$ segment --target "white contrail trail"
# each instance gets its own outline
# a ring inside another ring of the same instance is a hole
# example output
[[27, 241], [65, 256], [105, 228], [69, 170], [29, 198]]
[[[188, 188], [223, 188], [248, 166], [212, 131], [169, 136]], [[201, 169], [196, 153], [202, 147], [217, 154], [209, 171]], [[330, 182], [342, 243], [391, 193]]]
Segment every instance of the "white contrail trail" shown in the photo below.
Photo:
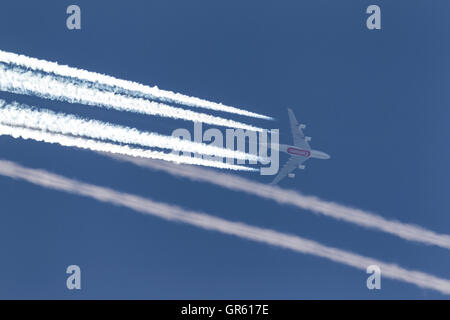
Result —
[[68, 77], [90, 82], [94, 85], [101, 85], [110, 86], [112, 90], [120, 90], [130, 95], [135, 95], [151, 99], [156, 99], [167, 102], [183, 104], [188, 106], [205, 108], [208, 109], [227, 112], [246, 116], [270, 120], [270, 117], [234, 107], [229, 106], [173, 92], [159, 89], [158, 87], [152, 87], [131, 81], [119, 79], [106, 75], [76, 68], [65, 65], [60, 65], [57, 63], [30, 57], [0, 50], [0, 62], [17, 65], [29, 69], [48, 73], [52, 73], [59, 76]]
[[130, 156], [162, 160], [178, 163], [182, 163], [194, 165], [199, 165], [232, 170], [255, 171], [255, 169], [243, 166], [227, 164], [220, 162], [185, 156], [176, 155], [171, 153], [165, 153], [157, 151], [147, 150], [116, 144], [103, 142], [95, 140], [59, 134], [26, 128], [20, 127], [16, 127], [0, 124], [0, 135], [8, 135], [15, 138], [30, 139], [50, 143], [54, 143], [69, 147], [75, 147], [100, 152], [104, 152]]
[[243, 192], [274, 201], [278, 203], [291, 205], [340, 220], [380, 231], [408, 240], [441, 247], [446, 249], [450, 249], [450, 236], [446, 234], [440, 234], [426, 229], [422, 227], [397, 221], [390, 220], [375, 214], [362, 210], [343, 205], [329, 201], [322, 200], [317, 197], [304, 195], [296, 191], [283, 189], [279, 187], [256, 182], [235, 175], [216, 172], [206, 169], [183, 166], [176, 166], [165, 163], [143, 159], [135, 159], [127, 157], [117, 156], [113, 156], [113, 158], [128, 161], [140, 166], [152, 169], [163, 171], [176, 176], [188, 178], [192, 180], [210, 183], [216, 185], [235, 191], [239, 191]]
[[103, 187], [85, 183], [41, 170], [26, 168], [10, 161], [0, 160], [0, 175], [22, 180], [47, 188], [87, 197], [106, 203], [124, 207], [141, 213], [147, 214], [171, 221], [186, 223], [203, 229], [215, 231], [234, 236], [291, 250], [320, 257], [365, 271], [368, 266], [373, 265], [379, 266], [384, 277], [402, 281], [424, 288], [436, 290], [444, 294], [450, 294], [450, 281], [423, 272], [406, 269], [391, 263], [387, 263], [339, 249], [323, 245], [315, 241], [269, 229], [253, 226], [239, 222], [234, 222], [212, 216], [204, 213], [186, 210], [180, 207], [155, 201], [131, 194], [121, 192]]
[[59, 113], [44, 109], [37, 111], [25, 105], [14, 102], [9, 104], [0, 99], [0, 123], [11, 126], [48, 131], [55, 133], [67, 134], [114, 142], [139, 145], [147, 147], [155, 147], [179, 151], [184, 151], [224, 157], [258, 161], [260, 158], [256, 155], [207, 145], [202, 143], [198, 143], [176, 137], [160, 135], [155, 133], [140, 131], [136, 129], [90, 119], [83, 119], [76, 116]]
[[150, 101], [140, 98], [136, 98], [110, 92], [103, 91], [83, 84], [78, 84], [67, 78], [61, 78], [51, 75], [46, 75], [31, 71], [5, 65], [0, 62], [0, 90], [15, 93], [29, 95], [33, 95], [43, 98], [73, 103], [77, 103], [114, 109], [122, 111], [126, 111], [192, 121], [221, 126], [239, 128], [254, 131], [262, 132], [263, 129], [232, 120], [170, 106], [165, 104]]

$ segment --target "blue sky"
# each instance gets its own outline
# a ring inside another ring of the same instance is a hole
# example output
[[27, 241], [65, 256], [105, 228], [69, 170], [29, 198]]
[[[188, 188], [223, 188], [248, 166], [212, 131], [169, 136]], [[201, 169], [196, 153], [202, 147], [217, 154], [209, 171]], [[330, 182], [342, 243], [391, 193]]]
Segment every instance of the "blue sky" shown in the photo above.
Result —
[[[282, 181], [282, 187], [375, 212], [387, 218], [416, 224], [440, 233], [450, 234], [450, 173], [449, 128], [450, 22], [446, 16], [450, 3], [442, 1], [251, 1], [127, 1], [76, 1], [82, 11], [82, 31], [68, 31], [65, 25], [67, 1], [9, 1], [2, 1], [0, 13], [0, 49], [46, 59], [244, 108], [275, 117], [275, 122], [234, 117], [252, 124], [281, 130], [280, 142], [291, 143], [286, 108], [291, 107], [300, 121], [308, 125], [306, 133], [313, 137], [311, 145], [332, 155], [329, 161], [309, 161], [296, 178]], [[368, 291], [365, 272], [322, 259], [142, 215], [126, 209], [0, 177], [0, 298], [253, 298], [276, 299], [326, 298], [396, 299], [401, 298], [449, 298], [434, 291], [383, 278], [381, 291]], [[221, 217], [299, 235], [332, 246], [450, 279], [450, 254], [444, 249], [417, 244], [297, 209], [201, 183], [195, 183], [111, 160], [90, 152], [1, 136], [0, 141], [0, 158], [12, 160], [29, 167], [42, 168], [65, 176], [205, 212]], [[192, 123], [44, 100], [0, 92], [1, 98], [168, 134], [177, 128], [193, 129]], [[82, 268], [82, 291], [67, 291], [65, 267], [75, 263]], [[366, 7], [377, 3], [382, 9], [382, 30], [370, 31], [365, 27]], [[272, 178], [247, 173], [242, 175], [261, 182], [270, 182]]]

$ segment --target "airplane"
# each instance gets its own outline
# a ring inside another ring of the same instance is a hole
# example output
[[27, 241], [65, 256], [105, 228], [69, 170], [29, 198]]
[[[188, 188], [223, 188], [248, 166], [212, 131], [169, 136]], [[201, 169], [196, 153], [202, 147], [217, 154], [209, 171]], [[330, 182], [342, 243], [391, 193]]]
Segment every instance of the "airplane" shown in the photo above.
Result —
[[311, 141], [311, 137], [305, 136], [302, 130], [307, 126], [303, 124], [299, 124], [292, 110], [288, 108], [288, 112], [293, 140], [293, 145], [279, 144], [279, 151], [286, 153], [290, 155], [289, 159], [272, 182], [270, 183], [273, 185], [278, 183], [286, 176], [293, 178], [295, 177], [295, 173], [291, 172], [297, 168], [301, 169], [305, 169], [304, 162], [310, 158], [323, 159], [330, 159], [330, 155], [321, 151], [311, 149], [308, 142]]

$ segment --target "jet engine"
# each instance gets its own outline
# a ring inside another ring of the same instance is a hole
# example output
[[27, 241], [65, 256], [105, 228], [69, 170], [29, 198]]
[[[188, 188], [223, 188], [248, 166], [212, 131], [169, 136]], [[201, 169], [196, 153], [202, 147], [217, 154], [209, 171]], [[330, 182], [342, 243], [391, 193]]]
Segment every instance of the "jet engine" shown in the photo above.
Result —
[[305, 165], [299, 165], [298, 168], [303, 170], [304, 168], [305, 170]]
[[288, 176], [290, 178], [295, 178], [295, 173], [289, 173]]

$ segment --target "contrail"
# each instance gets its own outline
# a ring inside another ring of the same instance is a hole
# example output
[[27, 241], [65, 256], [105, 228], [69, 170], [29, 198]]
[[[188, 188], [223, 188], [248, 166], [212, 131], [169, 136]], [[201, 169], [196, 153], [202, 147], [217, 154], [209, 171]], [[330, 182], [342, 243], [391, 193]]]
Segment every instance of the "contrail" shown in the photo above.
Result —
[[206, 182], [226, 188], [235, 191], [239, 191], [254, 195], [266, 199], [272, 200], [278, 203], [290, 205], [361, 226], [377, 230], [408, 240], [441, 247], [446, 249], [450, 249], [450, 236], [446, 234], [441, 234], [431, 231], [419, 226], [386, 219], [376, 214], [329, 201], [322, 200], [317, 197], [304, 195], [296, 191], [283, 189], [279, 187], [256, 182], [235, 175], [216, 172], [206, 169], [183, 166], [177, 166], [144, 159], [136, 159], [127, 157], [113, 156], [113, 158], [131, 162], [139, 166], [162, 171], [175, 176], [184, 177], [196, 181]]
[[203, 229], [215, 231], [230, 235], [295, 251], [320, 257], [365, 271], [368, 266], [373, 265], [379, 266], [384, 277], [402, 281], [424, 288], [436, 290], [444, 294], [450, 294], [450, 281], [423, 272], [405, 269], [399, 266], [356, 254], [336, 248], [325, 246], [315, 241], [269, 229], [253, 226], [243, 223], [230, 221], [199, 212], [186, 210], [180, 207], [155, 201], [131, 194], [121, 192], [103, 187], [85, 183], [41, 170], [26, 168], [10, 161], [0, 160], [0, 175], [22, 180], [47, 188], [87, 197], [106, 203], [124, 207], [134, 211], [158, 217], [170, 221], [186, 223]]
[[182, 104], [193, 107], [198, 107], [218, 111], [222, 111], [252, 117], [270, 120], [273, 118], [267, 116], [255, 113], [245, 110], [189, 96], [160, 89], [157, 87], [152, 87], [131, 81], [119, 79], [114, 77], [98, 73], [80, 69], [56, 63], [0, 50], [0, 62], [17, 65], [29, 69], [48, 73], [52, 73], [59, 76], [69, 77], [83, 81], [87, 81], [94, 85], [110, 86], [112, 90], [131, 95], [152, 99], [156, 99], [167, 102]]
[[68, 115], [44, 109], [37, 111], [25, 105], [15, 102], [8, 104], [3, 100], [0, 99], [0, 123], [10, 126], [19, 127], [25, 127], [31, 129], [35, 129], [68, 135], [87, 137], [104, 141], [111, 141], [120, 143], [133, 144], [149, 147], [155, 147], [179, 151], [184, 151], [210, 155], [215, 155], [224, 157], [258, 161], [260, 158], [256, 155], [207, 145], [203, 143], [198, 143], [176, 137], [160, 135], [155, 133], [140, 131], [136, 129], [90, 119], [89, 120], [80, 118], [74, 115]]
[[105, 91], [87, 86], [86, 84], [78, 84], [68, 78], [61, 78], [51, 75], [46, 75], [36, 72], [9, 66], [0, 63], [0, 90], [15, 93], [27, 95], [34, 95], [42, 98], [67, 102], [72, 103], [78, 103], [93, 106], [99, 106], [124, 111], [134, 112], [138, 113], [206, 123], [219, 126], [231, 127], [254, 131], [262, 132], [263, 129], [235, 121], [223, 118], [174, 107], [164, 104]]
[[42, 141], [48, 143], [54, 143], [69, 147], [75, 147], [100, 152], [105, 152], [123, 155], [169, 161], [177, 163], [182, 163], [194, 165], [199, 165], [232, 170], [251, 171], [255, 171], [255, 169], [243, 166], [227, 164], [220, 162], [185, 156], [176, 155], [171, 153], [165, 153], [157, 151], [147, 150], [117, 144], [102, 142], [90, 139], [76, 137], [37, 130], [21, 127], [16, 127], [0, 124], [0, 135], [8, 135], [15, 138], [30, 139], [37, 141]]

